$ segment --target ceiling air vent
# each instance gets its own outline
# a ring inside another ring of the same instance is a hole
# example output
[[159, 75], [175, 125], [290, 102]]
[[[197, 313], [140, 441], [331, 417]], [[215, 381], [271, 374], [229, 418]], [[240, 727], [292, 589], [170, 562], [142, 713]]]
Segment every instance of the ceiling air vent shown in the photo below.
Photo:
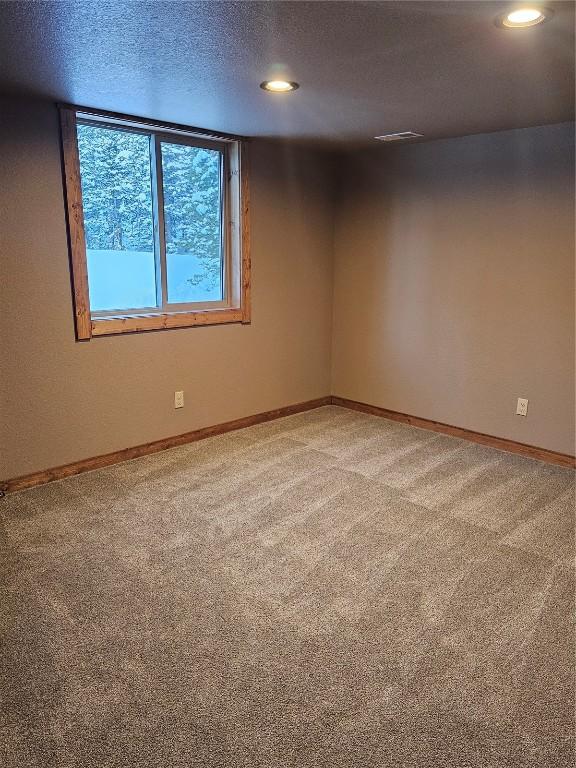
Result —
[[410, 131], [404, 131], [406, 132], [401, 132], [382, 135], [374, 137], [378, 140], [386, 142], [399, 141], [422, 137], [424, 135]]

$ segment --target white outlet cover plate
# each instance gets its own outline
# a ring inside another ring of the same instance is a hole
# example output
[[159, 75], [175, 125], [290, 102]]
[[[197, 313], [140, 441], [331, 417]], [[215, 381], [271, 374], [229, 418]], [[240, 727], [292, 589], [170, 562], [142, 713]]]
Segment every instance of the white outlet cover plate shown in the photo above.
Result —
[[528, 404], [528, 399], [522, 398], [518, 398], [517, 402], [517, 406], [516, 415], [527, 416]]

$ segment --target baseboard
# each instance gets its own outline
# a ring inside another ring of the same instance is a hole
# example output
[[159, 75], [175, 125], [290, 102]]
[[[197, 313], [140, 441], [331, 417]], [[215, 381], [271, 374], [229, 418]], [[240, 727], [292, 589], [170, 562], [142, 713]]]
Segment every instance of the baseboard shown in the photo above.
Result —
[[0, 481], [0, 494], [22, 490], [129, 460], [211, 437], [331, 404], [400, 422], [485, 445], [500, 450], [517, 454], [548, 463], [570, 468], [576, 468], [576, 457], [542, 448], [430, 420], [336, 396], [326, 396], [207, 427], [64, 465]]
[[322, 398], [299, 403], [264, 412], [147, 443], [37, 472], [32, 473], [0, 482], [0, 492], [7, 493], [22, 490], [111, 465], [211, 437], [320, 407], [331, 404], [330, 395]]
[[570, 468], [576, 467], [576, 457], [569, 455], [530, 445], [434, 421], [336, 396], [331, 396], [331, 403], [338, 406], [408, 424], [413, 426], [456, 437], [504, 451], [517, 454], [548, 463]]

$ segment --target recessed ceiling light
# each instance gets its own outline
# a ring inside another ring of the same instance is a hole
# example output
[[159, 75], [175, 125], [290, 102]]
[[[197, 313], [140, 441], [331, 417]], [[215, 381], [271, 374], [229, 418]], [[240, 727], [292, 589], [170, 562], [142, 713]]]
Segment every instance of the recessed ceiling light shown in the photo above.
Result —
[[272, 80], [268, 81], [265, 81], [260, 84], [261, 88], [267, 91], [275, 93], [284, 93], [289, 92], [295, 90], [299, 87], [299, 83], [282, 80]]
[[410, 131], [404, 131], [406, 132], [401, 132], [382, 135], [374, 137], [377, 140], [385, 142], [399, 141], [422, 137], [424, 135]]
[[514, 28], [522, 28], [531, 27], [542, 23], [548, 20], [552, 17], [553, 13], [551, 9], [534, 6], [516, 8], [506, 13], [500, 15], [496, 18], [495, 22], [497, 26], [513, 29]]

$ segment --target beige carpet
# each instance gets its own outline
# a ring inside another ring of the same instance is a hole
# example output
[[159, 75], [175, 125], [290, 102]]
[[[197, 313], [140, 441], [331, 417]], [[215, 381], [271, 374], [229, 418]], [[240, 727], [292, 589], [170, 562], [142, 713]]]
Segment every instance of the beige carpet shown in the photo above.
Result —
[[1, 669], [0, 764], [6, 768], [168, 768], [184, 766], [251, 768], [411, 768], [562, 768], [573, 765], [573, 546], [574, 480], [572, 472], [337, 407], [327, 407], [10, 496], [1, 501]]

